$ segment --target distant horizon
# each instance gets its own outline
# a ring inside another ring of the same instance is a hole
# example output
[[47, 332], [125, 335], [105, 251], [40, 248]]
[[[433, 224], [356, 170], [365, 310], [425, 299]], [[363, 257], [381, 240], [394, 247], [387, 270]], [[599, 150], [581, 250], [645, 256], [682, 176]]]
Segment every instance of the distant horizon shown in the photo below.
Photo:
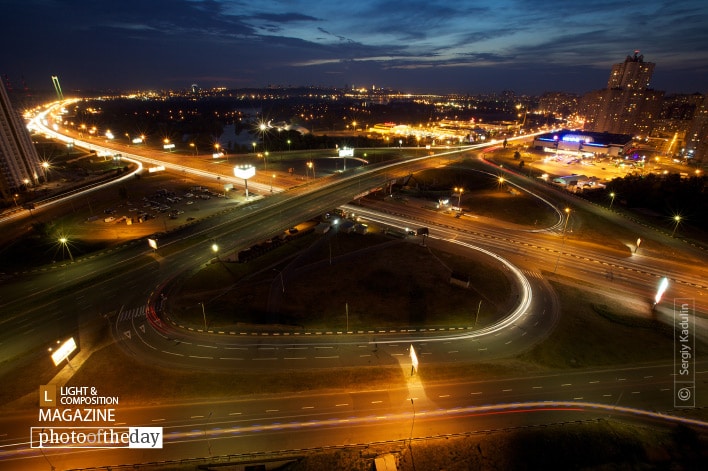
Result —
[[[367, 86], [354, 84], [343, 85], [301, 84], [296, 85], [292, 84], [285, 85], [273, 84], [248, 86], [248, 85], [230, 87], [223, 85], [217, 85], [203, 86], [196, 82], [186, 83], [180, 86], [166, 87], [100, 87], [71, 89], [64, 86], [59, 77], [64, 95], [69, 97], [73, 93], [79, 94], [84, 93], [99, 93], [108, 92], [113, 93], [148, 92], [188, 91], [193, 84], [197, 84], [200, 90], [211, 91], [222, 89], [226, 91], [239, 90], [273, 90], [304, 89], [311, 88], [335, 90], [348, 90], [365, 88], [372, 92], [371, 85]], [[563, 93], [580, 96], [598, 90], [606, 89], [606, 83], [602, 86], [582, 92], [556, 89], [545, 90], [537, 93], [527, 93], [512, 89], [503, 89], [483, 91], [459, 91], [441, 92], [421, 90], [413, 91], [394, 86], [381, 86], [375, 85], [377, 90], [388, 90], [402, 94], [447, 96], [454, 95], [480, 96], [489, 95], [498, 95], [509, 92], [519, 96], [540, 96], [546, 93]], [[13, 88], [7, 92], [13, 95], [19, 95], [26, 91], [36, 95], [43, 94], [55, 94], [55, 90], [50, 86], [43, 88], [33, 88], [21, 89], [10, 79]], [[666, 90], [655, 87], [649, 87], [650, 90], [664, 91], [666, 96], [675, 95], [690, 95], [697, 94], [708, 95], [708, 83], [705, 90], [685, 91], [676, 91]], [[4, 82], [5, 74], [1, 74]], [[51, 83], [51, 76], [48, 81]]]

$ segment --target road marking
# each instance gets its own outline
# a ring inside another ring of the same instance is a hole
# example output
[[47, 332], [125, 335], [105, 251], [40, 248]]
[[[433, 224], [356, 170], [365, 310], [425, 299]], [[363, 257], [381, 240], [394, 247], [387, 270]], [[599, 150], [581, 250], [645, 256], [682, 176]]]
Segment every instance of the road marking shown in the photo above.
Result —
[[611, 394], [604, 394], [603, 397], [610, 397], [613, 395]]
[[240, 412], [234, 412], [227, 414], [230, 416], [235, 416], [243, 414]]
[[483, 348], [478, 348], [478, 351], [485, 351], [488, 349], [485, 347]]
[[213, 359], [213, 357], [201, 356], [189, 355], [190, 358], [201, 359]]
[[243, 359], [244, 358], [230, 357], [222, 357], [219, 359], [224, 360], [235, 360], [242, 361]]
[[644, 376], [644, 379], [648, 379], [653, 378], [653, 375], [648, 375], [650, 376]]
[[368, 354], [360, 354], [360, 357], [369, 357], [372, 355]]
[[302, 360], [306, 359], [306, 357], [285, 357], [284, 360]]
[[162, 351], [163, 353], [179, 356], [184, 356], [184, 354], [171, 352], [163, 350]]
[[318, 349], [332, 349], [335, 347], [331, 346], [316, 346], [313, 348]]
[[194, 416], [189, 417], [192, 419], [203, 418], [205, 417], [202, 415], [196, 415]]
[[583, 397], [576, 397], [572, 400], [583, 400]]
[[511, 389], [503, 389], [502, 392], [510, 392], [513, 390]]
[[510, 340], [504, 343], [507, 345], [510, 344], [512, 341], [513, 340]]
[[215, 349], [217, 348], [216, 346], [206, 345], [197, 344], [196, 346], [198, 347], [211, 348]]
[[560, 386], [563, 387], [572, 386], [572, 384], [570, 383], [565, 383]]
[[159, 418], [161, 419], [151, 419], [152, 422], [158, 422], [165, 421], [165, 419], [163, 418]]
[[305, 350], [309, 348], [307, 347], [287, 347], [284, 349], [289, 350]]
[[670, 391], [670, 388], [662, 388], [664, 389], [660, 389], [660, 391]]
[[532, 389], [542, 389], [542, 386], [533, 386]]
[[440, 395], [437, 397], [442, 398], [446, 398], [450, 397], [449, 394], [444, 394], [446, 395]]
[[469, 394], [473, 395], [480, 395], [483, 393], [481, 392], [474, 392]]
[[448, 354], [460, 353], [459, 352], [458, 350], [454, 350], [452, 351], [448, 351]]
[[226, 349], [244, 350], [246, 350], [249, 348], [245, 347], [223, 347]]
[[630, 394], [640, 394], [640, 391], [634, 391]]
[[599, 383], [599, 380], [594, 380], [596, 381], [590, 381], [589, 384], [595, 384]]
[[336, 407], [350, 406], [349, 405], [348, 403], [342, 403], [340, 404], [336, 404]]
[[253, 360], [264, 361], [273, 360], [277, 360], [277, 358], [273, 357], [270, 357], [266, 358], [253, 358]]
[[618, 381], [626, 381], [626, 378], [618, 378]]
[[308, 409], [314, 409], [314, 406], [303, 406], [302, 408], [303, 410]]
[[335, 355], [333, 356], [317, 356], [314, 358], [319, 359], [334, 359], [339, 358], [339, 355]]
[[268, 409], [267, 408], [266, 413], [273, 412], [279, 412], [279, 410], [275, 409]]
[[375, 401], [371, 401], [372, 404], [378, 404], [384, 402], [381, 400], [377, 400]]

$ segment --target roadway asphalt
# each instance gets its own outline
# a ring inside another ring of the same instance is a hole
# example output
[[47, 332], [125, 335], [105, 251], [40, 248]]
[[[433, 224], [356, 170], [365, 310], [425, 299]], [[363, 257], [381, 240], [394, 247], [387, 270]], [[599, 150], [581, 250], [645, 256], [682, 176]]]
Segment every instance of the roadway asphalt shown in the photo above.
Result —
[[[651, 257], [622, 259], [614, 255], [571, 246], [560, 240], [558, 224], [547, 233], [517, 235], [511, 228], [484, 228], [464, 219], [447, 218], [445, 225], [433, 217], [430, 236], [451, 240], [465, 250], [486, 250], [500, 253], [520, 266], [519, 286], [528, 286], [528, 300], [520, 296], [519, 304], [504, 327], [456, 332], [412, 333], [376, 332], [301, 338], [269, 336], [255, 340], [249, 335], [192, 332], [171, 328], [170, 333], [181, 336], [179, 345], [140, 314], [155, 287], [182, 272], [204, 264], [213, 256], [202, 245], [216, 236], [229, 250], [354, 199], [364, 191], [381, 186], [391, 175], [404, 174], [426, 167], [425, 160], [382, 166], [370, 173], [359, 170], [286, 194], [281, 193], [196, 226], [186, 232], [163, 236], [156, 254], [137, 244], [106, 256], [4, 283], [0, 288], [3, 310], [14, 314], [2, 320], [4, 354], [38, 353], [43, 345], [67, 334], [81, 335], [81, 327], [102, 316], [110, 321], [117, 340], [133, 352], [153, 351], [149, 361], [161, 361], [186, 367], [209, 368], [224, 364], [279, 371], [302, 367], [336, 368], [372, 364], [399, 364], [407, 386], [377, 391], [283, 395], [191, 404], [154, 404], [139, 408], [120, 408], [120, 422], [127, 424], [159, 425], [165, 428], [165, 447], [160, 451], [40, 451], [27, 449], [28, 425], [36, 425], [34, 413], [3, 416], [0, 469], [32, 469], [49, 464], [61, 468], [175, 459], [231, 453], [293, 449], [425, 436], [610, 416], [624, 406], [674, 413], [673, 364], [642, 365], [477, 382], [465, 377], [449, 383], [422, 384], [425, 365], [471, 358], [486, 360], [521, 352], [545, 337], [557, 320], [558, 305], [540, 270], [548, 270], [549, 257], [556, 257], [559, 271], [593, 281], [602, 278], [601, 267], [616, 267], [623, 272], [623, 289], [636, 295], [647, 281], [656, 277], [658, 269], [643, 264], [662, 262]], [[664, 260], [659, 267], [678, 283], [678, 294], [697, 297], [705, 291], [703, 266], [687, 268], [678, 260]], [[366, 216], [408, 227], [414, 219], [372, 211]], [[409, 345], [414, 344], [421, 360], [421, 374], [410, 376]], [[568, 260], [578, 256], [599, 267], [591, 271]], [[485, 407], [495, 404], [514, 411], [500, 415]], [[705, 384], [705, 363], [698, 363], [697, 380]], [[697, 397], [697, 407], [705, 407], [705, 397]], [[698, 317], [706, 315], [699, 303]]]

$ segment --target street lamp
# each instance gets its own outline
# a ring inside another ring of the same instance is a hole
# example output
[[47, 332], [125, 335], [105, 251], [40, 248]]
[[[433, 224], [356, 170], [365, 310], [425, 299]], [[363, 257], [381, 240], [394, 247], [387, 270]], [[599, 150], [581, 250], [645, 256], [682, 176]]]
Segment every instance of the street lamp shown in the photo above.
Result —
[[269, 154], [268, 151], [265, 151], [263, 155], [264, 155], [264, 171], [267, 171], [267, 159]]
[[267, 127], [266, 123], [262, 122], [261, 122], [259, 126], [259, 129], [261, 133], [261, 137], [264, 151], [266, 148], [265, 139], [265, 135], [268, 128]]
[[68, 253], [72, 262], [74, 261], [74, 260], [68, 245], [68, 240], [67, 238], [62, 236], [58, 240], [62, 247], [62, 255], [64, 251], [65, 248]]
[[42, 165], [45, 181], [45, 182], [48, 181], [48, 170], [50, 166], [49, 162], [45, 161], [41, 163], [41, 167]]
[[271, 182], [270, 187], [270, 191], [272, 194], [273, 190], [273, 183], [276, 176], [275, 174], [272, 174]]
[[674, 217], [675, 225], [673, 230], [671, 234], [672, 239], [673, 238], [680, 222], [681, 220], [681, 216], [679, 215], [675, 215]]
[[610, 204], [609, 209], [611, 209], [614, 201], [615, 196], [616, 196], [614, 192], [611, 192], [610, 195], [611, 199], [611, 203]]
[[198, 303], [201, 305], [202, 309], [204, 324], [204, 331], [206, 332], [207, 330], [207, 326], [205, 312], [204, 303], [202, 302]]
[[192, 142], [188, 145], [193, 148], [193, 155], [197, 156], [197, 148], [195, 143]]
[[313, 176], [313, 180], [316, 179], [315, 172], [314, 164], [312, 161], [308, 161], [307, 163], [307, 167], [312, 170]]
[[257, 144], [254, 140], [254, 142], [252, 142], [253, 150], [254, 154], [256, 151]]
[[464, 188], [460, 187], [455, 187], [454, 190], [457, 194], [458, 192], [458, 209], [460, 213], [462, 211], [461, 206], [461, 197], [464, 191]]
[[570, 208], [566, 207], [565, 209], [566, 215], [566, 220], [564, 225], [562, 242], [561, 246], [556, 262], [553, 273], [554, 272], [555, 273], [557, 269], [560, 257], [561, 256], [565, 241], [566, 237], [566, 231], [570, 216], [571, 211]]
[[14, 204], [17, 206], [15, 207], [19, 207], [18, 202], [17, 204], [17, 199], [19, 195], [16, 192], [13, 196]]
[[291, 141], [289, 138], [287, 141], [288, 147], [288, 151], [292, 150], [291, 149]]

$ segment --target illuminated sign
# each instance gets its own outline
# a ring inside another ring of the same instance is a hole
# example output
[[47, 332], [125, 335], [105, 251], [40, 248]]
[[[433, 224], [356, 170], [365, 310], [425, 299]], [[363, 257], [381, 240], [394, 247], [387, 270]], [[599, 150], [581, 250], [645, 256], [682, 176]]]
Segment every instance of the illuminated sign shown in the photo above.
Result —
[[411, 343], [410, 350], [410, 356], [412, 364], [412, 371], [411, 373], [418, 370], [418, 359], [413, 346]]
[[561, 140], [565, 142], [574, 142], [578, 143], [583, 142], [583, 143], [587, 142], [591, 142], [593, 141], [592, 137], [582, 135], [568, 134], [569, 135], [564, 135]]
[[354, 150], [355, 149], [351, 148], [344, 147], [339, 149], [339, 157], [353, 157], [354, 155]]
[[175, 144], [164, 144], [163, 147], [166, 151], [167, 150], [175, 148]]
[[63, 343], [51, 356], [55, 366], [58, 366], [63, 360], [67, 359], [72, 352], [76, 350], [77, 346], [73, 337]]
[[240, 166], [234, 167], [234, 175], [239, 178], [248, 179], [254, 176], [256, 171], [255, 167], [251, 165], [244, 165]]

